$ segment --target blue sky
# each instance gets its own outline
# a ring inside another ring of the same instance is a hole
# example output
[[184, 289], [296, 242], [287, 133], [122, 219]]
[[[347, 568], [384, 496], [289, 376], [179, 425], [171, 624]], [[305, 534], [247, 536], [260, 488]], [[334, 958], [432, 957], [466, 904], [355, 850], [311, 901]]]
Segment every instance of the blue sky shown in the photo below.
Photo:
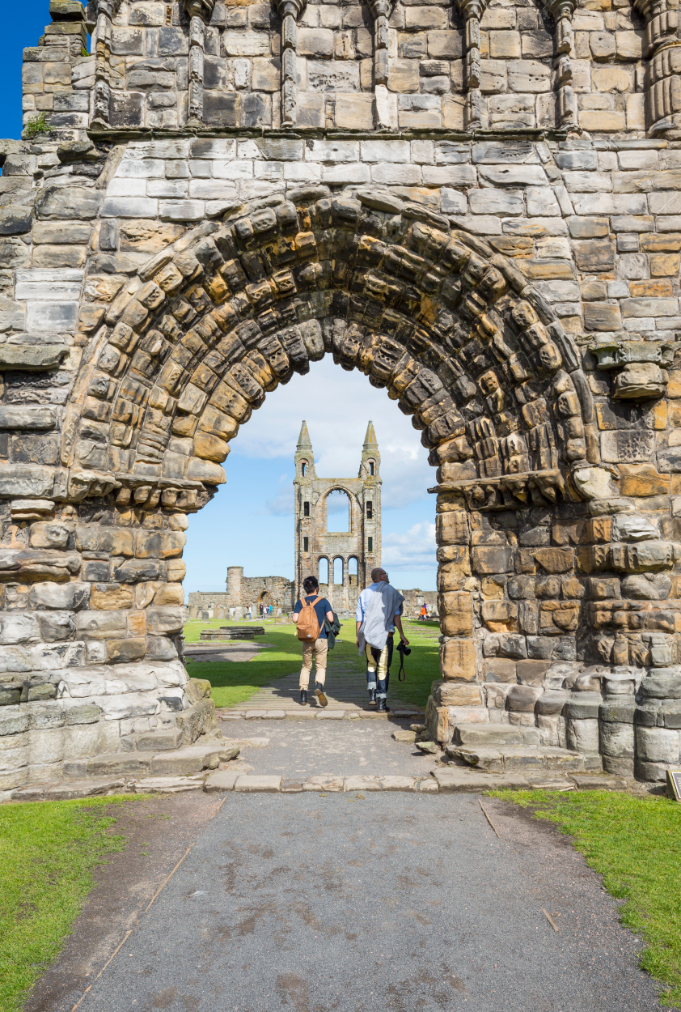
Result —
[[[319, 476], [356, 477], [367, 420], [374, 420], [382, 458], [383, 496], [383, 561], [395, 586], [435, 590], [434, 497], [427, 494], [426, 487], [435, 483], [435, 474], [411, 422], [382, 391], [374, 389], [362, 374], [345, 372], [327, 356], [304, 377], [295, 376], [290, 383], [274, 392], [233, 442], [232, 451], [225, 464], [228, 482], [205, 509], [190, 518], [185, 559], [187, 566], [186, 590], [223, 590], [227, 565], [244, 565], [246, 575], [293, 575], [293, 525], [292, 502], [293, 456], [302, 418], [307, 419]], [[0, 137], [19, 138], [21, 130], [21, 72], [23, 47], [36, 45], [49, 19], [49, 0], [23, 0], [19, 6], [6, 1], [3, 5], [3, 32], [0, 36], [0, 83], [3, 101], [0, 105]]]
[[50, 23], [49, 0], [23, 0], [17, 4], [4, 0], [2, 7], [2, 24], [3, 30], [0, 34], [0, 92], [4, 100], [0, 104], [0, 138], [19, 138], [22, 126], [21, 107], [21, 88], [22, 52], [25, 47], [37, 45], [46, 25]]
[[434, 529], [435, 498], [425, 490], [435, 483], [435, 470], [427, 464], [427, 452], [420, 444], [420, 434], [384, 391], [375, 389], [361, 373], [344, 371], [327, 355], [322, 362], [314, 363], [306, 376], [294, 376], [290, 383], [273, 391], [232, 443], [232, 450], [224, 464], [228, 480], [208, 506], [190, 518], [185, 557], [187, 568], [186, 590], [223, 590], [227, 565], [243, 565], [246, 575], [293, 575], [293, 457], [302, 419], [307, 421], [315, 456], [316, 474], [327, 477], [356, 477], [368, 420], [373, 420], [381, 453], [383, 562], [396, 586], [434, 591], [436, 571]]

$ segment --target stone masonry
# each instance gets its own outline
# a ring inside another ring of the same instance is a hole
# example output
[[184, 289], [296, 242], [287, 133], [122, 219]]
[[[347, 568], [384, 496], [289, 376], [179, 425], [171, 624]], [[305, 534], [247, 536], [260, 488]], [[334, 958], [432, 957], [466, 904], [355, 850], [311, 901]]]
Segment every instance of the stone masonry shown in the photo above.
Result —
[[188, 679], [180, 657], [186, 516], [204, 506], [222, 482], [230, 441], [269, 392], [328, 353], [344, 369], [359, 369], [412, 417], [436, 471], [441, 671], [427, 710], [430, 729], [444, 743], [467, 721], [534, 727], [548, 746], [567, 744], [613, 772], [658, 781], [679, 758], [681, 719], [681, 398], [679, 274], [681, 243], [681, 93], [678, 0], [485, 0], [235, 3], [227, 0], [51, 1], [52, 22], [36, 47], [24, 51], [24, 139], [3, 142], [0, 188], [0, 704], [0, 790], [62, 776], [76, 758], [137, 747], [138, 736], [166, 726], [191, 741], [210, 725], [210, 701]]

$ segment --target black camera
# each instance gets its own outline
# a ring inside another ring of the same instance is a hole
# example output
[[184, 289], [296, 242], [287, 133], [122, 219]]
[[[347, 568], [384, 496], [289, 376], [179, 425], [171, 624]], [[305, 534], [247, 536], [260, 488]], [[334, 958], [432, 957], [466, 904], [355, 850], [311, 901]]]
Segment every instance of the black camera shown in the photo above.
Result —
[[401, 639], [397, 646], [397, 650], [401, 652], [405, 656], [409, 656], [412, 652], [410, 647], [406, 645]]

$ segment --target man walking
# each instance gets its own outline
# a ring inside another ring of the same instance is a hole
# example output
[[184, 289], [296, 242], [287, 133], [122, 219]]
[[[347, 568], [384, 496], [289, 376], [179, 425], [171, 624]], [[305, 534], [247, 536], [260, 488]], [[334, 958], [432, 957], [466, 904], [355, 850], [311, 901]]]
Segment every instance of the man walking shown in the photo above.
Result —
[[326, 599], [318, 596], [319, 584], [315, 577], [310, 576], [303, 581], [303, 587], [307, 596], [298, 601], [294, 609], [293, 621], [298, 627], [298, 637], [303, 645], [303, 661], [299, 682], [301, 706], [308, 703], [308, 689], [313, 660], [316, 666], [314, 694], [320, 706], [326, 707], [329, 701], [323, 691], [325, 682], [328, 648], [328, 640], [325, 625], [325, 618], [332, 622], [334, 618], [331, 603]]
[[357, 644], [360, 654], [365, 654], [367, 661], [367, 685], [370, 703], [376, 702], [378, 711], [388, 711], [387, 698], [390, 665], [392, 660], [394, 632], [396, 626], [402, 642], [406, 647], [409, 642], [404, 635], [401, 618], [404, 598], [389, 582], [388, 574], [381, 568], [374, 568], [371, 573], [372, 584], [360, 593], [357, 606], [356, 619]]

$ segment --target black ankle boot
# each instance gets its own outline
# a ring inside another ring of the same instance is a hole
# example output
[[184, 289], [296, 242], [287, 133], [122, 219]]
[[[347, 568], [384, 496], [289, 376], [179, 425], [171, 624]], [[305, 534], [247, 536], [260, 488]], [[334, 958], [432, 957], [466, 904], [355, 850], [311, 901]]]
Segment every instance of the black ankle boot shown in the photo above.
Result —
[[328, 704], [328, 700], [324, 692], [323, 686], [320, 682], [316, 682], [316, 685], [314, 693], [317, 699], [320, 706], [325, 708]]
[[300, 693], [300, 704], [302, 705], [306, 705], [308, 701], [308, 698], [307, 691], [301, 688]]
[[389, 712], [390, 708], [388, 707], [386, 697], [380, 697], [377, 702], [377, 712]]
[[375, 704], [376, 700], [376, 689], [370, 689], [369, 692], [369, 703], [371, 704]]

